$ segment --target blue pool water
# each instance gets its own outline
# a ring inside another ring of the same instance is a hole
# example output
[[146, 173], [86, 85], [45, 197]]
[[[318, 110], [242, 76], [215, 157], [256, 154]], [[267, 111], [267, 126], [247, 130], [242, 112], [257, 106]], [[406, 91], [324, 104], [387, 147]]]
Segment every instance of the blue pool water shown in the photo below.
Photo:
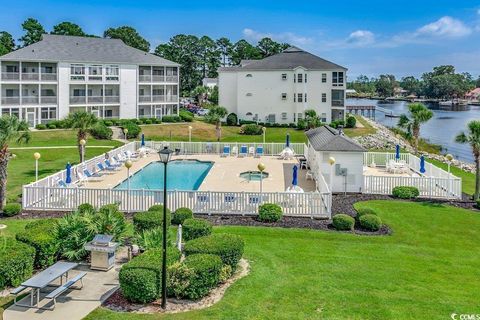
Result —
[[[193, 160], [176, 160], [170, 162], [167, 167], [167, 190], [197, 190], [213, 165], [213, 163]], [[153, 162], [148, 165], [138, 172], [130, 177], [130, 189], [143, 189], [160, 190], [164, 188], [164, 165], [160, 162]], [[127, 180], [124, 180], [121, 184], [117, 185], [114, 189], [127, 189]]]

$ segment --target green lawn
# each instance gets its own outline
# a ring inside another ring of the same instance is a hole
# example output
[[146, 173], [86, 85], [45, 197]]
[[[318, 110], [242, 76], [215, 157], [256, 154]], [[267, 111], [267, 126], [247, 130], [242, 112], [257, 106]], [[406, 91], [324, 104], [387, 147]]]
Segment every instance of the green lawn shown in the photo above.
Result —
[[[57, 172], [65, 167], [68, 161], [73, 164], [78, 163], [79, 159], [78, 150], [74, 148], [69, 149], [60, 148], [56, 149], [14, 149], [10, 151], [16, 155], [16, 158], [10, 160], [8, 167], [7, 198], [11, 201], [15, 201], [21, 194], [21, 186], [35, 180], [35, 162], [33, 156], [34, 152], [38, 152], [42, 155], [39, 161], [39, 178], [41, 178]], [[32, 148], [36, 147], [57, 146], [76, 146], [76, 132], [69, 130], [57, 130], [55, 131], [37, 131], [31, 133], [31, 139], [28, 144], [19, 145], [15, 143], [11, 143], [11, 147], [27, 147]], [[89, 146], [117, 146], [122, 144], [118, 141], [104, 140], [97, 140], [91, 137], [87, 140], [86, 157], [91, 158], [112, 149], [110, 148], [89, 148]]]
[[[465, 171], [459, 168], [452, 166], [451, 167], [451, 173], [458, 177], [462, 178], [462, 191], [467, 194], [472, 195], [474, 194], [475, 190], [475, 174], [468, 172]], [[432, 159], [427, 159], [428, 162], [430, 162], [436, 166], [441, 168], [445, 170], [446, 172], [448, 169], [448, 165], [439, 161]]]
[[376, 133], [376, 129], [369, 124], [363, 117], [357, 115], [355, 117], [357, 121], [357, 123], [359, 123], [364, 126], [363, 127], [351, 128], [345, 128], [344, 131], [346, 135], [352, 138], [354, 137], [367, 135]]
[[103, 308], [96, 309], [87, 319], [123, 319], [315, 319], [449, 319], [451, 313], [478, 313], [478, 302], [480, 298], [480, 257], [478, 253], [480, 213], [439, 205], [390, 201], [375, 201], [357, 204], [358, 208], [368, 206], [377, 210], [382, 218], [393, 230], [392, 236], [362, 236], [345, 233], [292, 229], [241, 227], [227, 227], [215, 228], [215, 232], [226, 232], [241, 235], [246, 241], [245, 256], [251, 263], [251, 274], [240, 280], [227, 290], [225, 297], [217, 304], [205, 310], [163, 316], [113, 312]]

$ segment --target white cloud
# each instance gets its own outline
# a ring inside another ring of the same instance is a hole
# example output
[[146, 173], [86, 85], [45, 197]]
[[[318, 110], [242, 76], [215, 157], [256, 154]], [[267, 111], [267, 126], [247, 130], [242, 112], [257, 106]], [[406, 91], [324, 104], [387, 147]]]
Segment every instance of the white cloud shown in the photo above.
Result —
[[359, 30], [352, 32], [349, 36], [345, 41], [345, 42], [354, 46], [364, 46], [372, 44], [375, 42], [375, 36], [373, 32], [366, 30]]
[[473, 31], [468, 27], [461, 21], [448, 16], [445, 16], [434, 22], [428, 24], [418, 29], [415, 33], [416, 36], [439, 37], [450, 37], [454, 38], [459, 37], [463, 37], [468, 35]]
[[268, 37], [276, 41], [282, 42], [286, 42], [290, 44], [302, 46], [310, 44], [313, 42], [313, 39], [309, 37], [301, 36], [291, 32], [273, 33], [265, 33], [254, 30], [246, 27], [243, 31], [243, 36], [248, 40], [256, 42], [263, 38]]

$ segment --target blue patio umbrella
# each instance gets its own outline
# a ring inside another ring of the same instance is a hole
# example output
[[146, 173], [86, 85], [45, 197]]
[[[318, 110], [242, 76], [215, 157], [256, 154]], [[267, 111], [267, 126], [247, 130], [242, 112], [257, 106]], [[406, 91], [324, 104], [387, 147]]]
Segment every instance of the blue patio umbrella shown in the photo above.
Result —
[[292, 184], [293, 186], [297, 186], [298, 182], [298, 169], [297, 165], [294, 165], [293, 168], [293, 175]]
[[400, 159], [400, 146], [398, 143], [396, 146], [396, 153], [395, 157], [397, 161], [398, 160]]
[[286, 147], [290, 147], [290, 135], [291, 134], [287, 133], [286, 138]]
[[141, 146], [144, 147], [145, 145], [145, 137], [143, 133], [142, 132], [141, 139]]
[[70, 183], [72, 182], [71, 173], [71, 164], [68, 162], [66, 166], [66, 178], [65, 183], [69, 184]]
[[420, 173], [424, 174], [426, 172], [425, 165], [425, 157], [422, 155], [420, 159]]

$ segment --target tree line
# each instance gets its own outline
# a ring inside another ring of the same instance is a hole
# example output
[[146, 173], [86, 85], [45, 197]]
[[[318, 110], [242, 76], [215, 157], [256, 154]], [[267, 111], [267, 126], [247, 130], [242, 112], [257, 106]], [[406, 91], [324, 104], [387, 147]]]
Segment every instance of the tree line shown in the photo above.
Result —
[[[183, 91], [189, 93], [196, 87], [201, 84], [201, 80], [206, 77], [214, 78], [218, 76], [217, 69], [223, 66], [238, 66], [242, 60], [259, 59], [273, 55], [286, 49], [289, 45], [285, 43], [279, 43], [267, 37], [259, 40], [257, 44], [253, 45], [244, 39], [234, 42], [225, 37], [214, 39], [207, 36], [198, 37], [194, 35], [179, 34], [172, 37], [168, 42], [160, 44], [154, 49], [153, 53], [164, 58], [181, 64], [181, 87]], [[16, 42], [11, 34], [5, 31], [0, 31], [0, 56], [19, 48], [25, 47], [41, 40], [42, 35], [47, 33], [61, 35], [92, 37], [101, 37], [86, 33], [79, 25], [66, 21], [53, 26], [51, 31], [47, 32], [41, 23], [33, 18], [28, 18], [21, 25], [24, 33]], [[135, 28], [128, 26], [123, 26], [115, 28], [109, 28], [105, 30], [102, 36], [106, 38], [120, 39], [128, 45], [146, 52], [151, 52], [150, 44], [145, 38], [141, 36]]]
[[362, 95], [376, 95], [384, 98], [394, 96], [396, 87], [406, 90], [407, 95], [423, 96], [427, 98], [442, 99], [461, 98], [467, 92], [476, 87], [480, 87], [480, 76], [475, 80], [469, 72], [457, 73], [452, 65], [435, 66], [432, 71], [423, 73], [420, 79], [413, 76], [408, 76], [397, 80], [394, 75], [388, 74], [383, 74], [376, 78], [370, 78], [364, 75], [360, 75], [357, 79], [348, 83], [347, 88], [356, 90], [356, 92]]

